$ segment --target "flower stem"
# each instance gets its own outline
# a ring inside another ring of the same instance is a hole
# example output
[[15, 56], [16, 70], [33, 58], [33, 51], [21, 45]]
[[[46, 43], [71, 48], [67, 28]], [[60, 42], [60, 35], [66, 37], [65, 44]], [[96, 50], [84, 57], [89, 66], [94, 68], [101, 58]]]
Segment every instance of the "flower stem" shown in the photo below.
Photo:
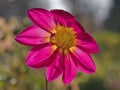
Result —
[[45, 80], [45, 90], [48, 90], [48, 82], [46, 77]]
[[67, 87], [67, 90], [72, 90], [71, 86], [69, 84]]

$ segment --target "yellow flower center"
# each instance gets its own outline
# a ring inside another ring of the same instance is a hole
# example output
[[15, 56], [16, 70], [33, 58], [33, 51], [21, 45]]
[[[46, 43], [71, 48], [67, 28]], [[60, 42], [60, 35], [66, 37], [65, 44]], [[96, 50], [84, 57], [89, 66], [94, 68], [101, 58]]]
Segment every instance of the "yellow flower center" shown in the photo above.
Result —
[[64, 26], [58, 25], [57, 26], [55, 30], [56, 31], [54, 36], [51, 38], [51, 42], [55, 44], [59, 49], [60, 50], [67, 50], [65, 52], [69, 50], [68, 49], [74, 46], [75, 44], [75, 31], [74, 33], [73, 28], [69, 28]]

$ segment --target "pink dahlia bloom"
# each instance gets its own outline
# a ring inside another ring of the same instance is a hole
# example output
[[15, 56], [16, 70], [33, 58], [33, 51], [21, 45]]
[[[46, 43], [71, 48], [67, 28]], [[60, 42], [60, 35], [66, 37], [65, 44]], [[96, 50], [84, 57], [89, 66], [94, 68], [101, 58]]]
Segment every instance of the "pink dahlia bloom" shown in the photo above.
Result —
[[27, 12], [27, 14], [29, 18], [33, 23], [33, 25], [29, 26], [17, 35], [15, 39], [20, 43], [25, 44], [23, 45], [33, 46], [33, 47], [29, 52], [26, 59], [26, 65], [32, 68], [41, 68], [45, 67], [46, 69], [46, 76], [48, 81], [52, 81], [56, 79], [61, 75], [62, 75], [62, 79], [64, 83], [65, 84], [69, 84], [77, 74], [78, 70], [85, 73], [90, 74], [94, 73], [96, 70], [95, 64], [94, 63], [90, 55], [90, 53], [97, 53], [98, 51], [98, 46], [94, 39], [90, 36], [76, 20], [71, 14], [65, 11], [56, 9], [56, 10], [47, 11], [47, 10], [40, 8], [32, 8], [34, 9], [29, 9]]

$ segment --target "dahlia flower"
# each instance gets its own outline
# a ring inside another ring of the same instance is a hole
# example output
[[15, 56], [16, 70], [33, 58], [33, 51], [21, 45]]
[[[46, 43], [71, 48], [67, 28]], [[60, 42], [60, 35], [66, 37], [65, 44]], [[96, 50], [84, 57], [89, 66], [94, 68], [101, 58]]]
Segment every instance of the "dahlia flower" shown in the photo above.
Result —
[[27, 11], [27, 15], [32, 22], [34, 24], [26, 28], [21, 32], [17, 34], [15, 40], [24, 45], [33, 46], [31, 50], [29, 52], [26, 59], [26, 65], [29, 67], [34, 68], [36, 69], [45, 67], [46, 69], [46, 77], [48, 81], [52, 81], [56, 79], [60, 76], [62, 75], [62, 79], [64, 83], [64, 84], [68, 84], [73, 80], [76, 75], [78, 71], [85, 73], [90, 74], [94, 73], [96, 71], [96, 67], [90, 55], [90, 53], [94, 53], [94, 54], [98, 52], [98, 46], [96, 42], [84, 29], [76, 20], [74, 17], [74, 16], [67, 12], [66, 11], [57, 9], [49, 11], [41, 8], [32, 8]]

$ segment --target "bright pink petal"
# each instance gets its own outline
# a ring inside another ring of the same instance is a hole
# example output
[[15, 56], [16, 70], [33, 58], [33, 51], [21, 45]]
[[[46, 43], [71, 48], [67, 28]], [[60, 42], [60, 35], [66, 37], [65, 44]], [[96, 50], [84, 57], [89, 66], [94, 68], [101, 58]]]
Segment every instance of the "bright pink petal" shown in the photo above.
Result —
[[68, 20], [69, 21], [74, 20], [74, 16], [67, 12], [63, 10], [55, 9], [56, 10], [51, 10], [51, 11], [54, 16], [56, 23], [58, 23], [62, 25], [66, 26]]
[[46, 76], [48, 81], [52, 81], [58, 78], [62, 73], [63, 69], [62, 68], [64, 67], [62, 67], [64, 63], [60, 61], [64, 60], [63, 59], [63, 57], [59, 55], [58, 56], [58, 52], [56, 56], [56, 57], [53, 63], [51, 64], [53, 65], [48, 66], [46, 70]]
[[36, 45], [45, 43], [49, 42], [50, 34], [37, 26], [30, 26], [26, 28], [16, 36], [15, 40], [16, 38], [16, 42], [17, 41], [23, 44], [28, 45]]
[[44, 29], [48, 31], [48, 32], [52, 32], [50, 31], [55, 28], [56, 25], [52, 14], [48, 11], [44, 9], [38, 8], [32, 8], [34, 9], [29, 9], [27, 12], [28, 17], [30, 18], [32, 22]]
[[73, 28], [73, 30], [77, 33], [84, 32], [85, 31], [83, 27], [76, 21], [69, 21], [68, 23], [67, 21], [67, 26]]
[[72, 57], [76, 63], [78, 68], [79, 68], [80, 71], [85, 73], [90, 74], [94, 73], [96, 71], [96, 67], [90, 55], [86, 52], [81, 49], [77, 48], [79, 47], [74, 47], [72, 51], [73, 56]]
[[73, 63], [73, 59], [69, 56], [71, 55], [66, 55], [65, 57], [64, 64], [64, 68], [65, 66], [63, 74], [63, 80], [64, 84], [68, 84], [73, 80], [77, 73], [77, 68], [74, 62]]
[[41, 46], [36, 46], [32, 48], [28, 54], [27, 58], [26, 59], [26, 65], [33, 68], [39, 68], [44, 67], [51, 64], [54, 60], [52, 57], [50, 60], [50, 56], [55, 57], [51, 55], [54, 55], [56, 47], [55, 49], [54, 46], [48, 45], [39, 45]]
[[99, 50], [98, 46], [96, 42], [89, 34], [85, 32], [82, 32], [77, 34], [76, 44], [81, 48], [82, 48], [91, 53], [98, 53], [99, 51]]

